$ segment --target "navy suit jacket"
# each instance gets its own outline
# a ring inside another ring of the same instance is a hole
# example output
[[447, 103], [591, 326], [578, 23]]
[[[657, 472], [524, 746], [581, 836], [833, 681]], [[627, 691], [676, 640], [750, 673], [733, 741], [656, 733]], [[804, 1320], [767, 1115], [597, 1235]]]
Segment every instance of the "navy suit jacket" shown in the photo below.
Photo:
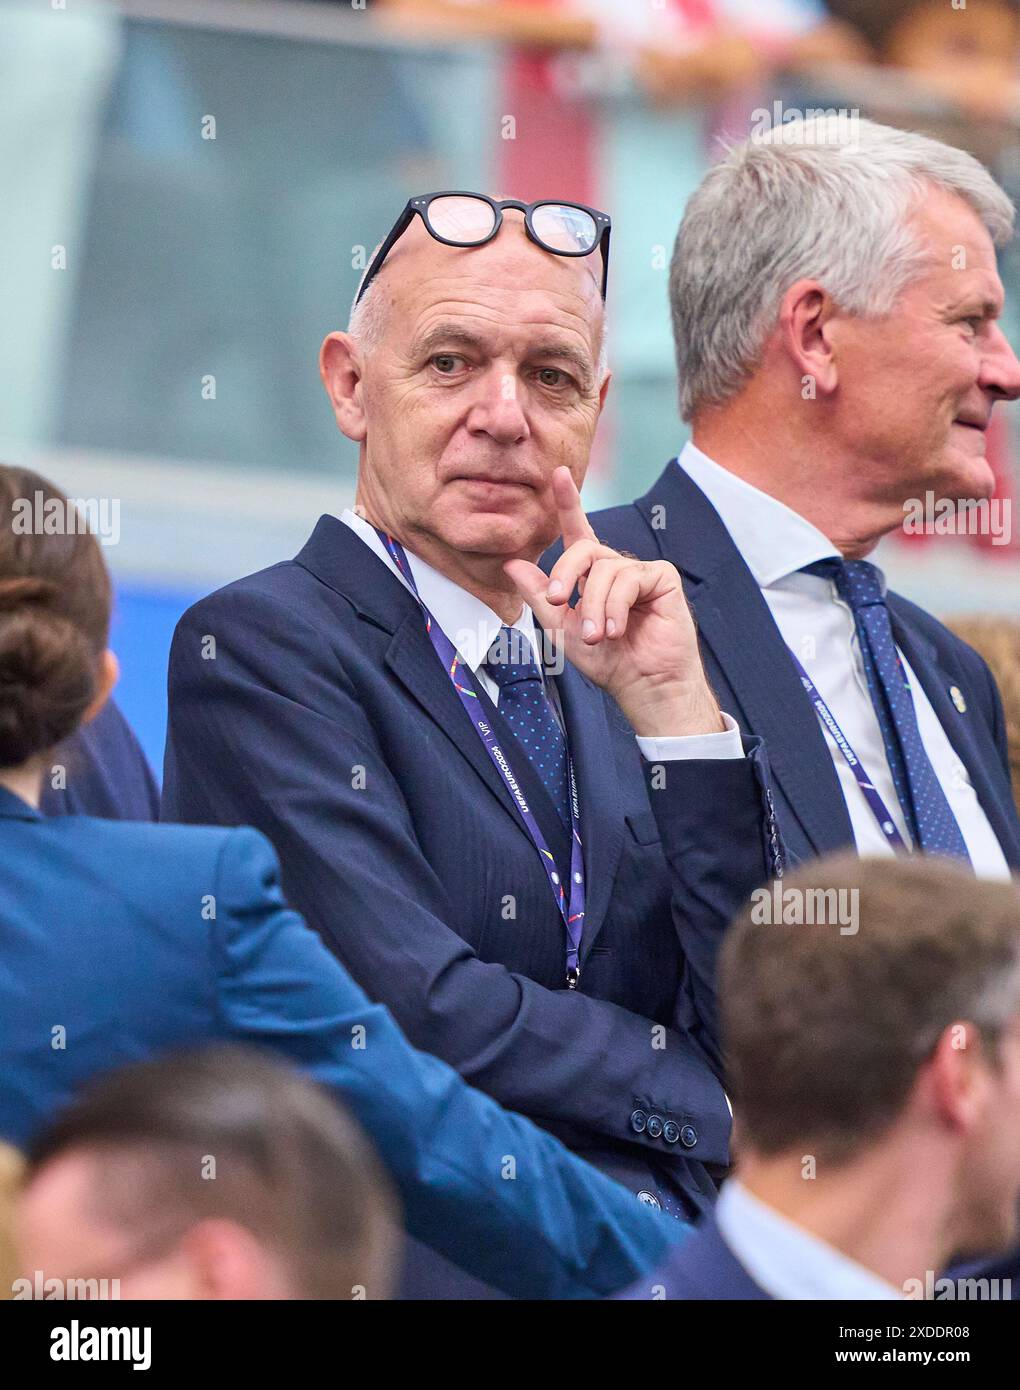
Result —
[[[756, 1283], [723, 1239], [714, 1216], [708, 1216], [696, 1229], [692, 1236], [677, 1249], [660, 1268], [644, 1275], [629, 1288], [614, 1297], [627, 1301], [715, 1300], [772, 1300], [772, 1296]], [[947, 1270], [944, 1277], [959, 1280], [968, 1279], [1009, 1280], [1014, 1299], [1020, 1286], [1017, 1251], [1012, 1251], [993, 1260], [957, 1265]]]
[[683, 1245], [674, 1252], [663, 1266], [640, 1279], [617, 1298], [628, 1301], [714, 1300], [762, 1300], [773, 1298], [755, 1282], [724, 1241], [713, 1216], [708, 1216]]
[[[373, 999], [386, 1003], [414, 1044], [443, 1058], [482, 1090], [547, 1127], [632, 1187], [656, 1192], [656, 1174], [693, 1213], [712, 1204], [716, 1186], [705, 1166], [728, 1163], [729, 1111], [685, 966], [677, 925], [687, 914], [722, 922], [770, 871], [766, 761], [756, 743], [743, 761], [669, 763], [664, 787], [654, 790], [632, 732], [617, 708], [570, 665], [556, 678], [577, 775], [588, 884], [579, 989], [565, 990], [565, 932], [532, 842], [427, 637], [418, 603], [383, 563], [342, 521], [325, 515], [297, 558], [245, 578], [199, 602], [179, 623], [171, 650], [163, 815], [172, 820], [256, 825], [273, 841], [282, 861], [285, 891]], [[568, 852], [567, 833], [523, 754], [513, 768], [560, 864]], [[482, 697], [505, 748], [515, 744], [495, 709]]]
[[[712, 504], [673, 459], [649, 492], [630, 505], [591, 514], [590, 521], [602, 541], [644, 559], [667, 559], [679, 569], [697, 621], [707, 675], [723, 708], [735, 717], [744, 732], [762, 736], [768, 749], [778, 821], [790, 860], [800, 861], [854, 844], [849, 815], [823, 731], [759, 587]], [[967, 771], [1011, 869], [1020, 871], [1020, 828], [1009, 779], [1005, 725], [999, 693], [987, 665], [974, 650], [923, 609], [892, 592], [888, 604], [894, 634]], [[948, 693], [955, 685], [963, 694], [967, 710], [959, 711]]]
[[[0, 1138], [23, 1145], [83, 1083], [115, 1065], [186, 1047], [227, 1040], [272, 1049], [293, 1061], [344, 1101], [370, 1136], [400, 1190], [409, 1231], [462, 1266], [513, 1295], [538, 1298], [597, 1296], [621, 1287], [666, 1256], [686, 1228], [637, 1202], [633, 1195], [576, 1158], [551, 1137], [467, 1086], [446, 1064], [412, 1049], [384, 1008], [372, 1004], [281, 896], [276, 858], [264, 837], [252, 830], [157, 826], [79, 817], [47, 819], [0, 787], [0, 1133]], [[515, 1181], [505, 1179], [508, 1155], [516, 1161]]]
[[66, 773], [66, 782], [63, 788], [54, 789], [50, 774], [46, 778], [41, 804], [42, 812], [48, 816], [71, 815], [91, 815], [111, 819], [155, 821], [159, 814], [159, 791], [151, 770], [136, 737], [116, 704], [110, 699], [92, 722], [82, 727], [56, 750], [50, 760], [51, 768], [62, 767]]

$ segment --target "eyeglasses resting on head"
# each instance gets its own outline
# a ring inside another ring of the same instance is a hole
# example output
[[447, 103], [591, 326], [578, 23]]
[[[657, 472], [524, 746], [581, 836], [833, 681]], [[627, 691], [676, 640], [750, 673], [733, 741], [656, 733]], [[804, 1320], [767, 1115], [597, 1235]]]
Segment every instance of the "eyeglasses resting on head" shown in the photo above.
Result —
[[361, 282], [355, 302], [359, 303], [393, 247], [406, 230], [416, 215], [420, 216], [429, 234], [443, 244], [460, 247], [482, 246], [496, 236], [502, 224], [504, 209], [511, 208], [523, 212], [526, 233], [531, 241], [552, 254], [573, 257], [587, 256], [598, 248], [602, 254], [601, 296], [606, 299], [611, 219], [606, 213], [577, 203], [551, 200], [526, 203], [512, 199], [497, 201], [487, 195], [460, 191], [445, 191], [411, 198], [373, 258]]

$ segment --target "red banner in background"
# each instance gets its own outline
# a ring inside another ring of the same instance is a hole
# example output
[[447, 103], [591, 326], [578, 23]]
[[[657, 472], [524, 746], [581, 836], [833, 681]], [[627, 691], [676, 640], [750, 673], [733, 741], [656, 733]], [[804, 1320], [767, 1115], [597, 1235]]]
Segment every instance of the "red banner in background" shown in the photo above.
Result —
[[[562, 197], [597, 206], [595, 164], [595, 123], [586, 105], [565, 99], [557, 92], [553, 78], [552, 59], [540, 53], [521, 51], [510, 55], [504, 73], [504, 103], [501, 118], [512, 117], [514, 125], [509, 132], [501, 130], [497, 164], [500, 193], [527, 201], [549, 196]], [[563, 0], [518, 0], [537, 9], [560, 9]]]
[[[1015, 485], [1011, 463], [1012, 443], [1010, 426], [1005, 413], [1000, 409], [992, 413], [990, 425], [986, 435], [988, 460], [996, 479], [994, 495], [1013, 504]], [[978, 535], [968, 538], [977, 548], [1001, 554], [1015, 559], [1017, 552], [1020, 548], [1020, 539], [1012, 529], [1010, 542], [1006, 545], [994, 544], [991, 535]]]
[[[569, 99], [557, 89], [552, 58], [536, 52], [520, 51], [510, 54], [504, 70], [502, 119], [510, 115], [514, 123], [509, 132], [500, 131], [500, 148], [496, 157], [497, 193], [527, 201], [545, 197], [562, 197], [592, 206], [603, 207], [596, 168], [599, 124], [589, 103]], [[611, 418], [603, 417], [595, 438], [590, 473], [593, 480], [612, 471], [615, 449]], [[535, 8], [558, 8], [563, 0], [524, 0]]]

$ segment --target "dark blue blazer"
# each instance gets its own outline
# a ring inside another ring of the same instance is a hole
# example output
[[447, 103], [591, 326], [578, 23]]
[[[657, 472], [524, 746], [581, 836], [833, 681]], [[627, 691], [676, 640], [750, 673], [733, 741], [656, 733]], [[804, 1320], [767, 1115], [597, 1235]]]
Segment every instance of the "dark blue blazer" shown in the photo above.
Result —
[[[849, 815], [822, 729], [759, 587], [712, 504], [674, 459], [648, 493], [632, 504], [592, 514], [590, 521], [602, 541], [644, 559], [667, 559], [680, 570], [697, 621], [708, 677], [724, 709], [732, 714], [746, 733], [759, 735], [767, 745], [781, 835], [792, 861], [854, 845]], [[1005, 725], [999, 693], [987, 665], [975, 651], [924, 610], [891, 592], [888, 603], [894, 634], [970, 776], [982, 806], [1013, 870], [1020, 870], [1020, 828], [1009, 779]], [[963, 693], [967, 710], [960, 713], [949, 694], [954, 685]]]
[[[41, 808], [46, 816], [86, 815], [137, 821], [155, 821], [159, 814], [159, 790], [137, 738], [114, 701], [108, 701], [99, 714], [90, 724], [83, 726], [57, 749], [50, 759], [50, 770], [45, 780]], [[53, 775], [57, 768], [62, 768], [67, 776], [57, 779]], [[62, 781], [64, 785], [56, 790], [53, 785], [54, 780]]]
[[[665, 1257], [686, 1228], [635, 1201], [634, 1196], [567, 1152], [555, 1139], [471, 1089], [446, 1064], [412, 1049], [384, 1008], [372, 1004], [281, 896], [276, 857], [257, 831], [161, 826], [75, 817], [46, 820], [12, 793], [0, 789], [0, 1138], [23, 1145], [83, 1083], [108, 1068], [171, 1050], [224, 1040], [268, 1048], [295, 1062], [343, 1100], [364, 1127], [399, 1187], [409, 1231], [466, 1269], [515, 1296], [541, 1298], [597, 1296], [621, 1287]], [[507, 1155], [516, 1161], [515, 1181], [506, 1180]]]
[[713, 1300], [765, 1300], [773, 1297], [757, 1285], [724, 1241], [714, 1218], [711, 1214], [697, 1227], [692, 1236], [679, 1247], [660, 1268], [643, 1277], [617, 1297], [629, 1301]]
[[[531, 840], [429, 641], [416, 600], [365, 543], [338, 519], [324, 516], [298, 557], [243, 579], [199, 602], [180, 622], [171, 649], [163, 814], [170, 820], [256, 825], [274, 842], [283, 866], [285, 891], [372, 998], [387, 1004], [413, 1043], [451, 1063], [471, 1083], [544, 1125], [635, 1189], [656, 1192], [657, 1174], [693, 1212], [711, 1205], [716, 1186], [706, 1167], [728, 1163], [729, 1112], [686, 969], [676, 924], [687, 914], [725, 923], [745, 895], [771, 872], [765, 760], [757, 743], [743, 761], [669, 763], [664, 787], [653, 791], [633, 734], [617, 708], [571, 666], [556, 678], [578, 776], [588, 892], [579, 990], [565, 990], [565, 932]], [[568, 861], [568, 835], [523, 754], [514, 769], [561, 865]], [[483, 696], [504, 748], [515, 740]]]
[[[773, 1296], [758, 1286], [723, 1239], [714, 1217], [709, 1215], [695, 1230], [692, 1236], [673, 1252], [661, 1267], [643, 1276], [629, 1288], [614, 1297], [628, 1301], [711, 1300], [771, 1300]], [[947, 1269], [945, 1278], [967, 1279], [1009, 1280], [1013, 1292], [1019, 1288], [1017, 1251], [1012, 1251], [992, 1261], [975, 1262]]]

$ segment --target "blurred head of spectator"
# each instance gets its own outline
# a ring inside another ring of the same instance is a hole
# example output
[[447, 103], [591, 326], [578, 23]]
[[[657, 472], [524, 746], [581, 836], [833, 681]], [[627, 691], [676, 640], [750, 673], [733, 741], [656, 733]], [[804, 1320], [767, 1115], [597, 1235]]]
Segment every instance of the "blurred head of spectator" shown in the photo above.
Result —
[[22, 1170], [22, 1162], [19, 1155], [7, 1145], [0, 1143], [0, 1300], [10, 1299], [16, 1274], [16, 1262], [14, 1250], [12, 1225], [15, 1200], [19, 1187]]
[[[1017, 1238], [1020, 1189], [1020, 897], [1015, 884], [976, 879], [967, 869], [931, 858], [874, 860], [844, 854], [808, 865], [776, 884], [787, 906], [780, 915], [754, 899], [724, 941], [720, 962], [722, 1022], [735, 1109], [739, 1178], [761, 1198], [898, 1285], [908, 1276], [943, 1268], [953, 1254], [1002, 1248]], [[841, 911], [789, 912], [793, 899], [819, 891], [842, 895]], [[853, 920], [852, 932], [835, 923]]]
[[119, 1281], [120, 1298], [224, 1300], [386, 1298], [391, 1290], [398, 1239], [393, 1198], [372, 1150], [349, 1118], [318, 1087], [280, 1062], [242, 1048], [222, 1047], [141, 1063], [110, 1073], [81, 1094], [32, 1145], [15, 1226], [22, 1278], [38, 1281]]
[[49, 751], [101, 709], [118, 677], [117, 657], [107, 648], [111, 603], [110, 582], [99, 543], [63, 494], [40, 476], [26, 469], [0, 465], [0, 767], [5, 783], [34, 803]]
[[780, 124], [735, 147], [707, 174], [689, 201], [679, 230], [670, 271], [670, 294], [683, 415], [693, 423], [694, 442], [712, 458], [779, 499], [817, 526], [850, 559], [869, 553], [882, 535], [902, 525], [907, 499], [975, 500], [992, 495], [996, 478], [986, 454], [986, 432], [995, 402], [1020, 396], [1020, 365], [997, 321], [1005, 301], [994, 249], [1012, 237], [1014, 209], [1008, 196], [974, 157], [947, 144], [843, 113]]
[[1017, 80], [1020, 51], [1020, 0], [971, 0], [959, 7], [946, 0], [827, 0], [831, 14], [856, 30], [869, 45], [876, 62], [915, 73], [944, 95], [976, 116], [997, 116], [1020, 113], [1020, 91]]
[[978, 651], [990, 667], [1002, 698], [1005, 720], [1009, 762], [1014, 798], [1020, 810], [1020, 622], [1006, 617], [956, 617], [946, 620], [949, 627]]

